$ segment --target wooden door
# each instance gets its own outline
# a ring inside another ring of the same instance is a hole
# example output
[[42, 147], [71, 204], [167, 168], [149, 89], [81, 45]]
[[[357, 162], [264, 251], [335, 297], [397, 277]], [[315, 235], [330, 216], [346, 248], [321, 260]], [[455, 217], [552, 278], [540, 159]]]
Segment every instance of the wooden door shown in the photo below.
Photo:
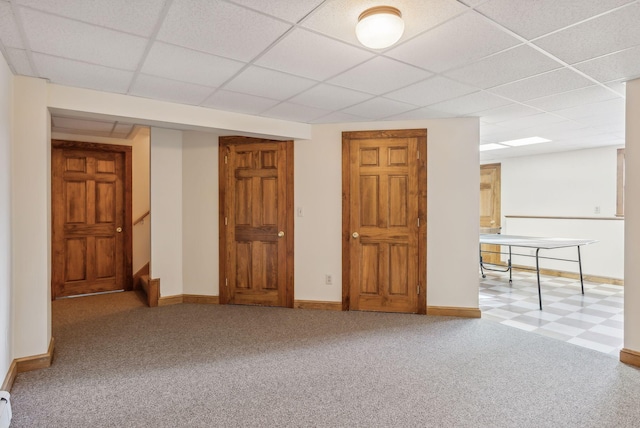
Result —
[[400, 130], [396, 131], [343, 132], [343, 308], [355, 310], [420, 313], [426, 313], [426, 130]]
[[[480, 229], [493, 229], [490, 233], [497, 233], [501, 225], [501, 192], [500, 188], [501, 182], [501, 164], [487, 164], [480, 167]], [[500, 263], [500, 246], [482, 244], [482, 249], [489, 252], [482, 252], [483, 262], [492, 263]]]
[[220, 229], [221, 242], [220, 253], [220, 303], [293, 307], [293, 142], [266, 140], [244, 137], [220, 137]]
[[52, 298], [111, 291], [132, 289], [131, 227], [131, 147], [59, 141], [53, 140], [52, 145]]

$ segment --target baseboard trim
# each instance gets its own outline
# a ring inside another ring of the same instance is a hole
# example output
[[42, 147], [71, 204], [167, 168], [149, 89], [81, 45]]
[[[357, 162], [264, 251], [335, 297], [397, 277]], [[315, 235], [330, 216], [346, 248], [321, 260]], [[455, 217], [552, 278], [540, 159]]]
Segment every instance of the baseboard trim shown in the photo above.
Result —
[[219, 304], [219, 296], [196, 295], [192, 294], [182, 294], [182, 302], [192, 304]]
[[11, 390], [18, 372], [17, 369], [17, 365], [16, 360], [13, 360], [10, 365], [8, 371], [0, 389], [4, 391], [11, 392]]
[[43, 354], [32, 356], [19, 358], [14, 360], [16, 364], [17, 373], [19, 373], [46, 368], [51, 366], [53, 360], [54, 344], [54, 339], [52, 336], [47, 352]]
[[[624, 280], [616, 278], [602, 276], [583, 274], [583, 280], [596, 283], [624, 286]], [[576, 280], [580, 279], [579, 273], [570, 272], [551, 269], [540, 268], [540, 274], [550, 276], [566, 278]], [[513, 265], [514, 270], [515, 269], [531, 270], [531, 267], [522, 265]], [[506, 267], [506, 263], [502, 262], [500, 263], [496, 263], [496, 265]], [[535, 268], [532, 269], [535, 273]]]
[[167, 306], [172, 305], [179, 304], [183, 303], [183, 295], [175, 295], [171, 296], [167, 296], [159, 297], [158, 302], [158, 306]]
[[456, 307], [438, 306], [427, 306], [427, 315], [440, 316], [448, 316], [468, 318], [481, 318], [481, 310], [478, 308]]
[[640, 352], [631, 350], [624, 347], [620, 352], [620, 362], [637, 367], [640, 367]]
[[340, 302], [316, 301], [302, 300], [294, 300], [294, 308], [299, 309], [329, 310], [336, 311], [342, 311], [342, 303]]

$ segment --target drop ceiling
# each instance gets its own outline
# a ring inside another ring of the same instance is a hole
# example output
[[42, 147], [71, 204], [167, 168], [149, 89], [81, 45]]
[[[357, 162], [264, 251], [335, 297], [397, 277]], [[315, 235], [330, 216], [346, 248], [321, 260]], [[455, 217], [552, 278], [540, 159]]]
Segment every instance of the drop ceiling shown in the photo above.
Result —
[[[0, 0], [0, 49], [14, 74], [45, 78], [54, 83], [313, 124], [323, 123], [459, 117], [480, 117], [481, 145], [538, 135], [552, 142], [481, 153], [483, 159], [624, 144], [624, 82], [640, 76], [640, 1], [631, 0], [187, 0]], [[377, 5], [392, 5], [401, 10], [407, 27], [398, 45], [379, 51], [364, 48], [356, 40], [354, 26], [361, 11]], [[131, 134], [131, 124], [53, 116], [53, 128], [117, 137]]]

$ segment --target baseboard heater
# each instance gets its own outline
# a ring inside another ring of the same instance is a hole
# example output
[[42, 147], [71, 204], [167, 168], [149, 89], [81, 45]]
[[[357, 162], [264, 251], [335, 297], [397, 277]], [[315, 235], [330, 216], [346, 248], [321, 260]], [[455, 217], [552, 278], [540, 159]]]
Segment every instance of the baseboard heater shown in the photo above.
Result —
[[5, 391], [0, 391], [0, 428], [9, 428], [11, 422], [12, 416], [10, 400], [10, 394]]

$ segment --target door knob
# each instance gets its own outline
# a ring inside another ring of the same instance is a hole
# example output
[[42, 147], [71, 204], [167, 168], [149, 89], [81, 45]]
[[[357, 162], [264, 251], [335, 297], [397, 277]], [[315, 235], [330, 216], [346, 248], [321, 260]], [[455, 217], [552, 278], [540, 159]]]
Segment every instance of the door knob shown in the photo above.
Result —
[[359, 236], [358, 232], [353, 232], [352, 237], [357, 239]]
[[285, 234], [285, 232], [283, 231], [279, 231], [278, 233], [278, 237], [283, 237]]
[[117, 227], [116, 230], [116, 232], [121, 233], [123, 229], [121, 228], [123, 227]]

